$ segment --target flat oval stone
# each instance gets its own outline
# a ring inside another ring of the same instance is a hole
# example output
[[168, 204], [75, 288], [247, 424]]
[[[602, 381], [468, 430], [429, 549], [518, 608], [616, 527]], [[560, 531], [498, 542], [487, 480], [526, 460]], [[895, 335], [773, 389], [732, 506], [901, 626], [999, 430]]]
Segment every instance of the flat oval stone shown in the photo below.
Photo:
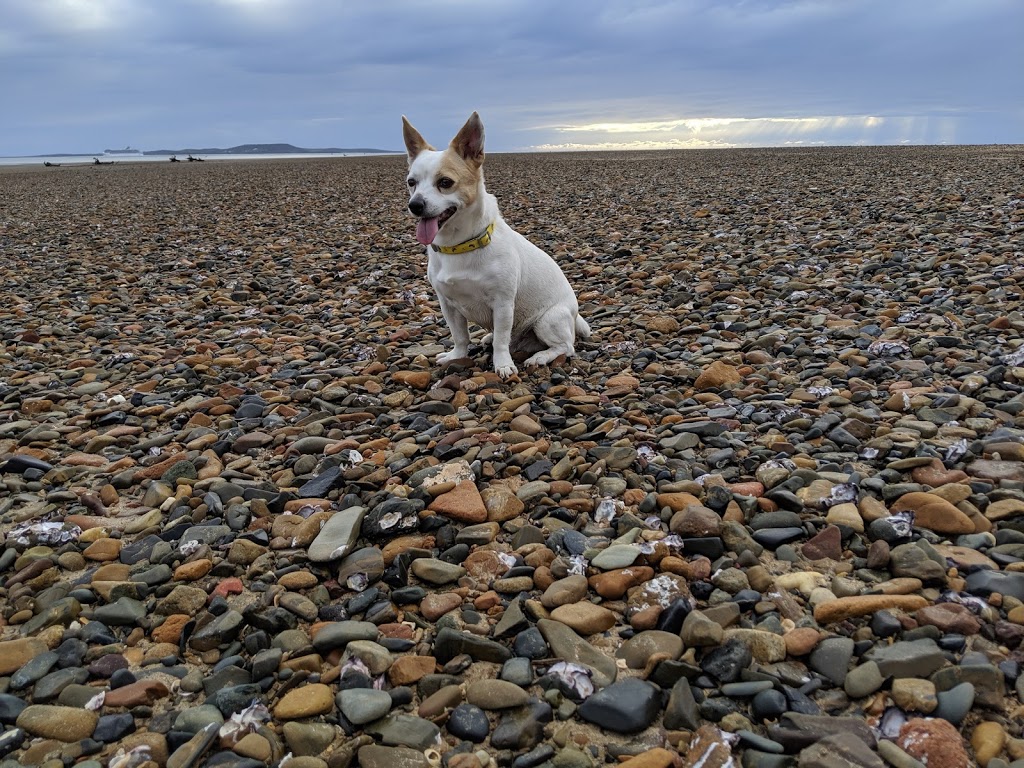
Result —
[[24, 708], [18, 716], [16, 721], [17, 727], [36, 737], [53, 739], [64, 742], [74, 742], [91, 737], [99, 718], [98, 713], [90, 710], [54, 705], [33, 704]]
[[529, 694], [525, 690], [510, 682], [499, 680], [479, 680], [470, 684], [467, 689], [467, 702], [484, 710], [495, 710], [521, 706], [529, 700]]
[[591, 565], [602, 570], [613, 570], [627, 567], [633, 564], [640, 555], [640, 551], [637, 546], [625, 544], [614, 544], [602, 550], [591, 560]]

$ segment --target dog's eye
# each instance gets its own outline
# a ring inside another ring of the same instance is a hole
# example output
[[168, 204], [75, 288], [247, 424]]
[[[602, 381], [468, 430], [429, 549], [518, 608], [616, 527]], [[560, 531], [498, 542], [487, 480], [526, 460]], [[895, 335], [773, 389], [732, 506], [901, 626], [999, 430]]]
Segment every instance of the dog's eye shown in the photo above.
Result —
[[407, 181], [408, 186], [411, 188], [411, 187], [415, 187], [417, 183], [415, 179], [411, 178], [410, 177]]
[[442, 190], [446, 190], [452, 188], [454, 185], [454, 181], [447, 177], [441, 177], [437, 183], [437, 187]]

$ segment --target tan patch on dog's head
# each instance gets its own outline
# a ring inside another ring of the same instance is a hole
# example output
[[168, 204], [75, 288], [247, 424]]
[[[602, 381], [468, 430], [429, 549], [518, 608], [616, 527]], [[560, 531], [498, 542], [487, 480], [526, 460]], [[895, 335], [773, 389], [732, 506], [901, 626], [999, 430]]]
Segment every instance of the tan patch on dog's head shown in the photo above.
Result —
[[[479, 194], [482, 175], [482, 166], [469, 163], [452, 149], [448, 149], [443, 154], [434, 179], [434, 185], [445, 194], [458, 194], [462, 201], [464, 206], [470, 206], [475, 202]], [[445, 189], [442, 180], [449, 179], [453, 182], [451, 188]]]

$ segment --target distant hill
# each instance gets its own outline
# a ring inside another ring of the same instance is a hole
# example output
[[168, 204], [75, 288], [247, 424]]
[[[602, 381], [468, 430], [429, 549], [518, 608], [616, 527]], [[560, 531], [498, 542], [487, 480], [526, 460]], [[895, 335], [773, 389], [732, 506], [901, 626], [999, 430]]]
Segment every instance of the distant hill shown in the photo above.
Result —
[[144, 151], [143, 155], [171, 155], [190, 154], [197, 155], [240, 154], [258, 155], [263, 154], [400, 154], [400, 152], [373, 148], [304, 148], [285, 143], [269, 143], [267, 144], [245, 144], [227, 148], [186, 148], [175, 150], [164, 149]]

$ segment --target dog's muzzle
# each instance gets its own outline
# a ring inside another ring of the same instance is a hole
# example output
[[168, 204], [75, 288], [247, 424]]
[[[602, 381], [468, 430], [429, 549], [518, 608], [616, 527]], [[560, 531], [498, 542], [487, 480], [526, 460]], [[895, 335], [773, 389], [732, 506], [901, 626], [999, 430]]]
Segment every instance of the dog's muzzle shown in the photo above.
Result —
[[408, 207], [411, 213], [417, 216], [422, 216], [427, 206], [421, 196], [415, 196], [409, 201]]

